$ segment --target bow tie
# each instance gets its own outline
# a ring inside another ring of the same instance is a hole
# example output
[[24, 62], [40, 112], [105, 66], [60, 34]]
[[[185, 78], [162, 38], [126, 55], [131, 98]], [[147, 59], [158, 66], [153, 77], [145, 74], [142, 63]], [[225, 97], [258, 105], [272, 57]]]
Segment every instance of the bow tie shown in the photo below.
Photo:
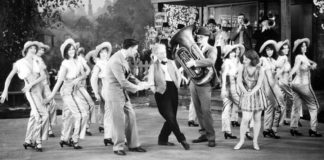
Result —
[[161, 64], [164, 65], [168, 62], [166, 61], [161, 61]]

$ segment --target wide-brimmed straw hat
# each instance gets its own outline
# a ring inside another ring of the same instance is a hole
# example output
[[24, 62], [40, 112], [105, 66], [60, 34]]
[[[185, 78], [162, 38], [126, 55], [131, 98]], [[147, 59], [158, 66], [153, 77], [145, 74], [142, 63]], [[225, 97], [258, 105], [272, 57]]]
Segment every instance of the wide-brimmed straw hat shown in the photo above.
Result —
[[108, 56], [109, 58], [112, 52], [112, 46], [110, 42], [104, 42], [100, 44], [96, 47], [95, 52], [96, 50], [96, 55], [97, 57], [99, 53], [102, 49], [107, 48], [108, 50]]
[[39, 44], [38, 45], [39, 48], [44, 48], [47, 52], [50, 48], [50, 46], [45, 44], [42, 42], [40, 42], [38, 41]]
[[96, 58], [97, 57], [97, 53], [96, 50], [92, 50], [88, 52], [85, 56], [86, 61], [89, 62], [90, 62], [91, 57], [92, 58]]
[[70, 45], [74, 46], [77, 50], [78, 46], [72, 38], [69, 38], [65, 40], [61, 46], [60, 47], [61, 55], [64, 59], [64, 49], [65, 49], [67, 45], [72, 44]]
[[25, 56], [25, 53], [28, 48], [32, 46], [36, 46], [38, 49], [39, 45], [39, 42], [35, 41], [27, 41], [24, 45], [22, 52], [22, 55]]
[[242, 56], [245, 51], [245, 47], [241, 44], [236, 44], [234, 45], [226, 45], [223, 50], [223, 56], [226, 57], [230, 52], [236, 48], [240, 48], [240, 58]]
[[294, 51], [295, 53], [295, 51], [299, 45], [303, 43], [304, 41], [306, 43], [307, 47], [310, 45], [310, 41], [309, 38], [301, 38], [303, 39], [298, 39], [294, 41], [293, 53]]
[[290, 45], [290, 43], [288, 39], [284, 40], [286, 41], [280, 41], [278, 42], [276, 47], [276, 51], [279, 52], [283, 45], [288, 44], [286, 45]]
[[271, 44], [275, 47], [276, 50], [277, 42], [274, 40], [268, 40], [264, 42], [260, 48], [259, 53], [261, 54], [265, 48], [267, 46]]
[[77, 55], [81, 54], [79, 53], [82, 52], [83, 52], [84, 54], [85, 50], [83, 47], [79, 47], [77, 50]]

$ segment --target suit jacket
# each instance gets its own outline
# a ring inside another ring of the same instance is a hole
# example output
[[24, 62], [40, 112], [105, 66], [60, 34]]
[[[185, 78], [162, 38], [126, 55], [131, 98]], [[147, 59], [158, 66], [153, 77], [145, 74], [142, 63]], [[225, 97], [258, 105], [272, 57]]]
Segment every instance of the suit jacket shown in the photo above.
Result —
[[203, 47], [203, 49], [202, 51], [205, 58], [205, 59], [198, 60], [194, 61], [196, 62], [196, 67], [212, 67], [214, 72], [214, 76], [212, 80], [211, 79], [211, 84], [212, 86], [216, 86], [218, 82], [217, 79], [218, 81], [217, 73], [216, 75], [215, 63], [217, 59], [217, 49], [215, 47], [211, 46], [208, 44], [207, 46]]
[[129, 68], [128, 63], [122, 53], [123, 51], [124, 50], [119, 50], [121, 51], [116, 52], [109, 60], [106, 66], [106, 78], [108, 86], [107, 87], [107, 100], [114, 101], [118, 101], [125, 102], [130, 99], [126, 91], [129, 91], [133, 93], [137, 92], [139, 90], [137, 85], [136, 85], [139, 81], [130, 73], [130, 69]]
[[[157, 61], [150, 65], [149, 74], [148, 78], [149, 82], [153, 84], [155, 92], [162, 94], [166, 91], [166, 86], [165, 73], [164, 73], [162, 68], [161, 67], [162, 64], [158, 61]], [[180, 87], [181, 79], [181, 75], [174, 62], [170, 60], [168, 60], [166, 64], [167, 65], [167, 69], [170, 76], [170, 77], [178, 89]]]
[[[252, 49], [252, 40], [253, 30], [251, 26], [247, 26], [247, 28], [242, 27], [244, 28], [242, 29], [243, 33], [243, 44], [246, 49], [247, 50]], [[234, 44], [238, 44], [239, 42], [240, 37], [239, 39], [239, 37], [240, 33], [237, 33], [238, 27], [234, 27], [231, 32], [230, 36], [230, 40], [234, 41]]]

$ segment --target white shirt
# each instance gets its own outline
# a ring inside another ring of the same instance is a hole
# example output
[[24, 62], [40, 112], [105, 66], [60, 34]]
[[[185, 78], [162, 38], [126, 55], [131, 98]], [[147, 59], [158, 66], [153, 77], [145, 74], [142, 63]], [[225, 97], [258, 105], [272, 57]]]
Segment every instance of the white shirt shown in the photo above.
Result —
[[63, 60], [62, 65], [63, 67], [64, 65], [67, 69], [66, 77], [65, 78], [69, 80], [77, 78], [82, 72], [83, 66], [81, 65], [83, 65], [80, 60], [76, 59], [71, 59], [73, 60]]
[[106, 67], [108, 61], [106, 60], [102, 60], [98, 59], [96, 63], [96, 65], [100, 70], [98, 74], [99, 79], [100, 78], [103, 78], [107, 76], [105, 75]]
[[167, 68], [167, 64], [162, 64], [160, 60], [161, 67], [163, 72], [164, 72], [165, 80], [168, 81], [172, 81], [172, 80]]
[[23, 80], [29, 76], [36, 73], [39, 74], [41, 69], [40, 70], [40, 65], [41, 64], [37, 63], [36, 59], [33, 59], [33, 61], [31, 65], [25, 58], [23, 58], [19, 60], [14, 64], [16, 66], [18, 71], [17, 73], [19, 78]]

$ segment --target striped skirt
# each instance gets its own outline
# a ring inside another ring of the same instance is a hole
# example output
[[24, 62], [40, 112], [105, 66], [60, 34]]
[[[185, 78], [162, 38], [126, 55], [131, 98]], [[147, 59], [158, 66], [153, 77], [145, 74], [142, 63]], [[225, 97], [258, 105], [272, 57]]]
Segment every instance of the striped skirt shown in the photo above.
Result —
[[241, 93], [240, 97], [239, 106], [242, 111], [249, 112], [260, 111], [264, 110], [267, 105], [267, 102], [266, 97], [261, 87], [259, 90], [252, 94], [247, 94]]

